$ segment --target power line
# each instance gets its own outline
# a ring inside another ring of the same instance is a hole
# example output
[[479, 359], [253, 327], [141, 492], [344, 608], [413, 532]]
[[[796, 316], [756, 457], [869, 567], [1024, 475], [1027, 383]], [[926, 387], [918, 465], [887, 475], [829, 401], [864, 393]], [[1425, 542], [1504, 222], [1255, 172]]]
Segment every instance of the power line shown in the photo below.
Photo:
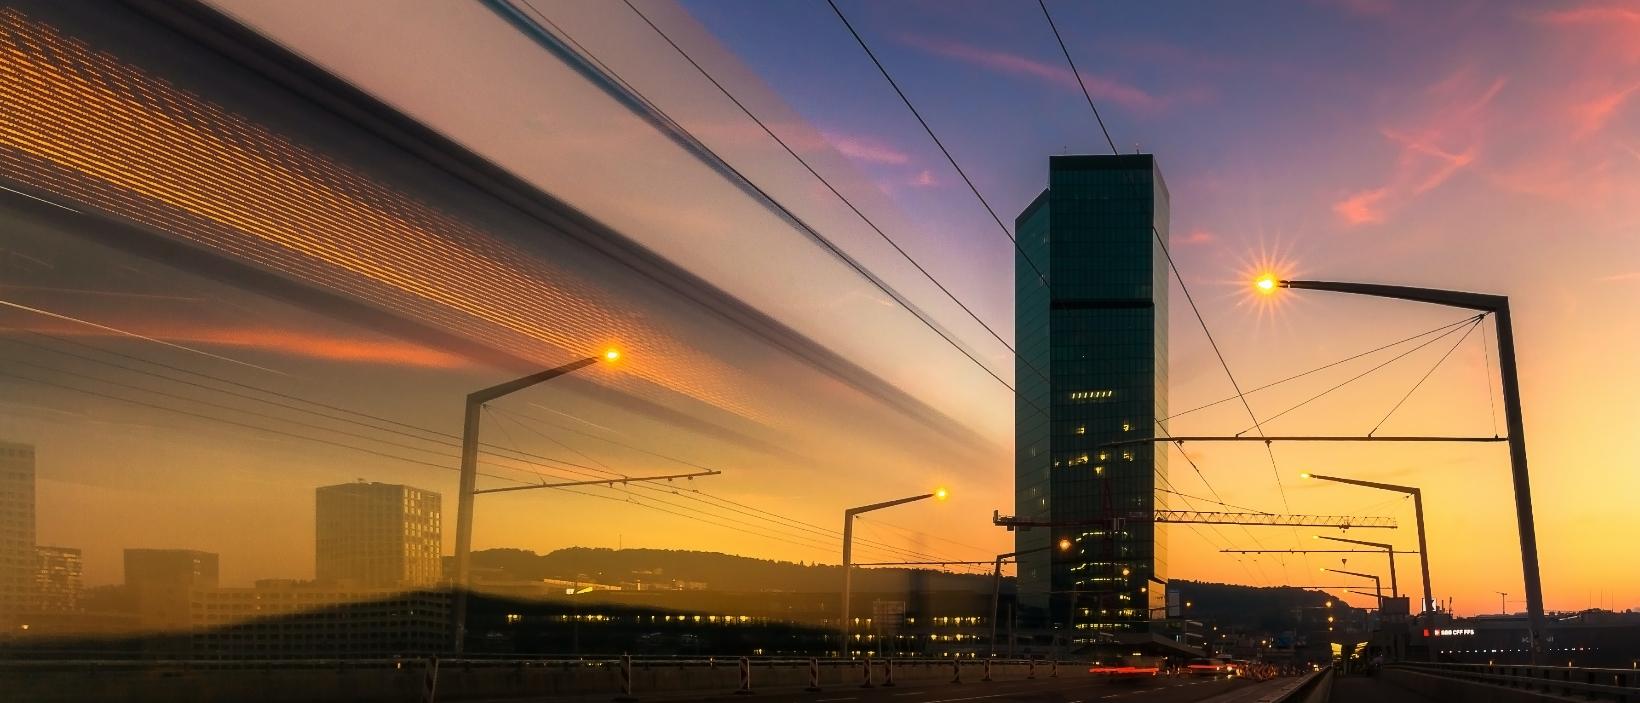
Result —
[[[319, 443], [407, 463], [451, 471], [459, 471], [456, 467], [405, 457], [345, 443], [232, 420], [215, 416], [124, 397], [0, 370], [0, 376], [102, 398], [150, 408], [271, 434]], [[491, 474], [481, 474], [490, 477], [525, 484], [529, 483], [513, 478]]]
[[[34, 335], [107, 355], [279, 398], [381, 423], [432, 436], [427, 437], [373, 424], [213, 386], [129, 365], [16, 339], [0, 338], [3, 341], [84, 361], [256, 402], [422, 441], [432, 442], [455, 448], [460, 448], [460, 436], [318, 401], [177, 366], [36, 331], [28, 331]], [[580, 466], [557, 458], [532, 454], [481, 441], [480, 446], [492, 450], [503, 451], [543, 461]], [[490, 451], [490, 456], [551, 469], [556, 468], [513, 457], [502, 457]]]
[[[1452, 334], [1458, 328], [1453, 328], [1354, 376], [1330, 387], [1266, 419], [1265, 423], [1273, 421], [1316, 400], [1379, 370], [1424, 348]], [[1477, 315], [1465, 321], [1472, 323], [1478, 323], [1484, 315]], [[1255, 428], [1249, 427], [1235, 434], [1238, 436]]]
[[924, 313], [903, 296], [836, 245], [700, 140], [598, 58], [563, 29], [525, 0], [524, 5], [528, 7], [536, 18], [548, 26], [635, 98], [640, 101], [660, 119], [702, 153], [709, 156], [788, 220], [911, 314], [932, 331], [1011, 392], [1015, 390], [1014, 386], [992, 370]]
[[[707, 502], [698, 496], [702, 496], [735, 506], [714, 505], [714, 507], [772, 523], [781, 528], [796, 529], [804, 532], [817, 533], [829, 539], [840, 539], [840, 532], [805, 523], [767, 511], [726, 499], [710, 495], [699, 489], [690, 489], [686, 492], [668, 491], [663, 488], [641, 485], [630, 486], [635, 489], [670, 493], [702, 502]], [[520, 420], [521, 416], [498, 408], [490, 408], [491, 413], [498, 418], [504, 415], [506, 419], [528, 432], [561, 446], [568, 447], [540, 430]], [[900, 551], [918, 558], [928, 558], [929, 555], [914, 552], [883, 543], [878, 543], [857, 539], [857, 543], [876, 546], [877, 551], [891, 550]], [[624, 476], [604, 468], [603, 472], [619, 476]], [[771, 516], [779, 520], [773, 519], [763, 516]], [[698, 465], [688, 464], [701, 469]], [[662, 456], [675, 461], [682, 461]]]
[[1459, 338], [1425, 373], [1367, 434], [1370, 438], [1421, 386], [1451, 355], [1470, 335], [1483, 321], [1478, 320], [1475, 324], [1471, 325]]
[[[1301, 372], [1248, 390], [1249, 395], [1337, 366], [1393, 347], [1473, 321], [1476, 317], [1470, 316], [1420, 333]], [[1170, 420], [1236, 400], [1237, 396], [1233, 395], [1170, 415], [1162, 420]]]
[[1016, 251], [1037, 276], [1045, 287], [1049, 286], [1048, 279], [1024, 251], [1017, 239], [1003, 222], [989, 203], [928, 124], [884, 66], [833, 0], [827, 0], [828, 4], [894, 91], [930, 137], [955, 170], [1013, 245]]
[[686, 61], [801, 165], [907, 261], [913, 265], [920, 273], [989, 333], [1011, 353], [1031, 367], [1040, 376], [1046, 376], [1027, 360], [1017, 354], [1016, 349], [948, 289], [834, 186], [723, 85], [629, 0], [622, 1]]
[[1085, 98], [1095, 118], [1109, 145], [1113, 155], [1118, 155], [1119, 153], [1110, 134], [1096, 108], [1089, 92], [1079, 72], [1075, 66], [1070, 53], [1046, 5], [1044, 0], [1038, 0], [1043, 14], [1048, 23]]
[[[426, 467], [457, 471], [454, 467], [343, 442], [229, 419], [221, 416], [197, 412], [160, 403], [150, 402], [54, 382], [14, 373], [0, 372], [2, 376], [126, 403], [290, 438], [314, 442]], [[436, 450], [407, 444], [269, 414], [240, 407], [185, 396], [49, 366], [13, 359], [14, 363], [101, 384], [113, 386], [181, 401], [200, 404], [205, 406], [293, 424], [311, 429], [334, 433], [353, 438], [385, 444], [392, 447], [433, 454], [441, 454]], [[883, 544], [861, 542], [861, 548], [898, 557], [935, 558], [939, 557]], [[603, 478], [578, 469], [595, 470], [591, 467], [569, 462], [562, 462], [573, 468], [541, 466], [545, 469], [594, 478]], [[168, 377], [136, 369], [130, 370], [203, 388], [263, 402], [269, 401]], [[731, 520], [747, 527], [757, 527], [751, 523], [740, 521], [653, 498], [647, 499], [684, 510], [691, 510], [710, 517]], [[530, 486], [528, 481], [493, 473], [481, 472], [484, 476]], [[493, 465], [512, 470], [522, 470], [541, 478], [563, 478], [505, 464]], [[625, 476], [606, 467], [599, 470], [617, 477]], [[280, 404], [279, 406], [303, 412], [313, 413], [302, 408]], [[633, 500], [634, 505], [653, 509], [654, 506]], [[665, 492], [663, 488], [642, 486], [650, 491]], [[102, 361], [93, 358], [69, 354], [90, 361]], [[322, 414], [318, 416], [350, 422], [344, 418], [336, 418]], [[30, 344], [46, 351], [62, 351]], [[405, 435], [418, 440], [433, 442], [438, 441]], [[498, 429], [507, 434], [503, 425], [497, 424]], [[602, 497], [582, 491], [571, 492]], [[679, 515], [675, 511], [661, 510], [669, 514]]]

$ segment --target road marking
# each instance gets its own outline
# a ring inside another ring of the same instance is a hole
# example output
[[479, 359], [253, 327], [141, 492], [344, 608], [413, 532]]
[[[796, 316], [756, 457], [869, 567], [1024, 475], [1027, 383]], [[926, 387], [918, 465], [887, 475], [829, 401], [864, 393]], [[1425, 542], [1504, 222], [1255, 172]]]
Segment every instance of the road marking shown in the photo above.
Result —
[[944, 699], [922, 702], [925, 703], [952, 703], [956, 701], [962, 701], [986, 699], [1010, 695], [1017, 695], [1021, 692], [1011, 692], [1007, 693], [1002, 693], [980, 696]]
[[921, 691], [917, 692], [912, 692], [892, 694], [896, 697], [905, 696], [922, 695], [928, 692], [925, 691]]

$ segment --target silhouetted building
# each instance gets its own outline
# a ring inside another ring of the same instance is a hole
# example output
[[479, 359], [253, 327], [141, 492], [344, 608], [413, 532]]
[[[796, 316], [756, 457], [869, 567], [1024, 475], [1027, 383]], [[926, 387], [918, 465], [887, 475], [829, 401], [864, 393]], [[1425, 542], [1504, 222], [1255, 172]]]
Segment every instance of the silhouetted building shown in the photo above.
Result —
[[384, 587], [412, 587], [435, 584], [441, 579], [441, 499], [438, 493], [402, 485], [360, 482], [316, 488], [316, 576], [319, 581], [371, 588]]
[[0, 616], [32, 610], [37, 560], [35, 548], [35, 451], [32, 445], [0, 442]]
[[1152, 613], [1162, 614], [1167, 557], [1165, 533], [1149, 520], [1155, 505], [1156, 476], [1166, 476], [1166, 454], [1147, 442], [1110, 449], [1105, 443], [1155, 437], [1158, 419], [1167, 415], [1167, 313], [1168, 263], [1157, 241], [1168, 236], [1168, 192], [1152, 155], [1050, 157], [1049, 186], [1015, 221], [1020, 254], [1016, 254], [1016, 513], [1022, 520], [1089, 521], [1118, 516], [1134, 516], [1113, 529], [1110, 524], [1018, 531], [1019, 597], [1031, 624], [1074, 633], [1077, 641], [1089, 642], [1095, 633], [1145, 633]]
[[180, 549], [125, 549], [124, 554], [124, 583], [136, 613], [145, 627], [168, 630], [187, 628], [190, 624], [189, 600], [192, 590], [217, 588], [219, 581], [219, 556], [209, 552]]
[[259, 659], [412, 655], [437, 652], [449, 644], [449, 593], [441, 591], [404, 591], [395, 588], [363, 589], [308, 582], [270, 580], [257, 582], [254, 588], [222, 588], [193, 590], [189, 609], [192, 632], [189, 653], [193, 659]]
[[38, 546], [36, 550], [37, 556], [37, 568], [35, 582], [35, 609], [40, 612], [73, 612], [79, 610], [82, 581], [82, 561], [81, 550], [75, 548]]

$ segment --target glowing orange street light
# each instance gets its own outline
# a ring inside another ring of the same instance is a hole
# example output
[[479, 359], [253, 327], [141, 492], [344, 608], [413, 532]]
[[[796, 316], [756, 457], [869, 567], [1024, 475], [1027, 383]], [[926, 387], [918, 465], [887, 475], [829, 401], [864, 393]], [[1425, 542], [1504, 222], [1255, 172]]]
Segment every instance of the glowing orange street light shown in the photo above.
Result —
[[1254, 286], [1259, 293], [1265, 295], [1272, 295], [1278, 288], [1276, 277], [1274, 275], [1266, 273], [1259, 276], [1254, 282]]
[[1068, 551], [1072, 548], [1073, 544], [1071, 540], [1067, 538], [1063, 538], [1058, 541], [1058, 546], [1061, 551]]
[[613, 348], [609, 348], [603, 355], [606, 361], [612, 362], [618, 360], [621, 356], [619, 351]]
[[948, 492], [946, 488], [940, 487], [934, 491], [933, 497], [939, 500], [944, 500], [948, 498]]

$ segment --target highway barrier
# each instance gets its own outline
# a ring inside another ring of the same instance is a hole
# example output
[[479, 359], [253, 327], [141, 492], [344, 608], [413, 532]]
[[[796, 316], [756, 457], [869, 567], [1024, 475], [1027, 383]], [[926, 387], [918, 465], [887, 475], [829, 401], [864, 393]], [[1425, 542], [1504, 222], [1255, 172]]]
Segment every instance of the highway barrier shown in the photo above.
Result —
[[[810, 658], [742, 657], [737, 667], [721, 667], [711, 658], [609, 656], [521, 658], [472, 656], [464, 658], [425, 657], [384, 659], [242, 660], [0, 660], [0, 699], [44, 703], [67, 703], [82, 700], [183, 703], [230, 701], [248, 703], [327, 702], [396, 703], [521, 698], [635, 702], [673, 692], [723, 693], [751, 691], [754, 676], [760, 691], [781, 690], [800, 691], [861, 685], [863, 665], [865, 681], [876, 683], [875, 665], [881, 661], [882, 685], [963, 684], [965, 668], [989, 681], [1025, 681], [1035, 673], [1038, 663], [1027, 660], [921, 658], [823, 659]], [[1086, 672], [1082, 663], [1068, 662], [1070, 672]], [[1058, 662], [1043, 661], [1057, 674]]]
[[1516, 665], [1398, 663], [1385, 666], [1380, 675], [1400, 687], [1456, 703], [1469, 701], [1532, 702], [1573, 698], [1583, 700], [1614, 701], [1618, 703], [1640, 703], [1640, 670]]

